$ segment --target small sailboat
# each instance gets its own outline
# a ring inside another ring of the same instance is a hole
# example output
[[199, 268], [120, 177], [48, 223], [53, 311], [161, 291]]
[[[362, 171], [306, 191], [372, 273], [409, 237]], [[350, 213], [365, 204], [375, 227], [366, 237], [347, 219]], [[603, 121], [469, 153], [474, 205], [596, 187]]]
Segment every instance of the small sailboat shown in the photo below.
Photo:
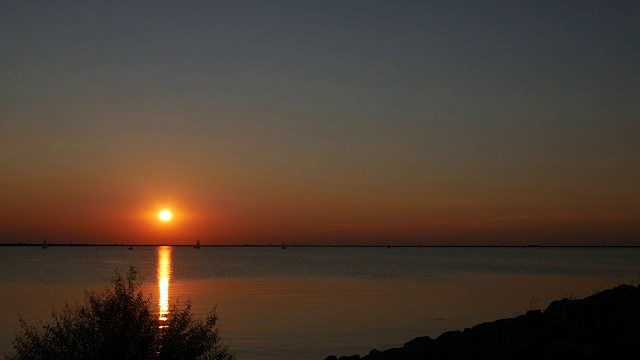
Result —
[[286, 247], [283, 241], [281, 247], [282, 249], [286, 249]]
[[129, 245], [128, 250], [133, 250], [133, 248], [134, 247], [130, 246]]
[[201, 246], [200, 243], [199, 239], [198, 239], [195, 246], [193, 247], [196, 249], [200, 249]]
[[47, 249], [48, 247], [48, 245], [46, 239], [45, 239], [42, 246], [43, 249]]

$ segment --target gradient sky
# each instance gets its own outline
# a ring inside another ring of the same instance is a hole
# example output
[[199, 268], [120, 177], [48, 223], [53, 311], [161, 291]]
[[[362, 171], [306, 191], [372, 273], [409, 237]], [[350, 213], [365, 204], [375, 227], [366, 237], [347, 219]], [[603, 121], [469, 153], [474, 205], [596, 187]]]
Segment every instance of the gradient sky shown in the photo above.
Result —
[[[525, 244], [640, 245], [640, 1], [51, 1], [3, 1], [0, 16], [0, 243], [24, 242], [135, 243], [218, 244], [375, 244], [474, 245]], [[160, 225], [155, 216], [163, 206], [174, 210], [173, 222]]]

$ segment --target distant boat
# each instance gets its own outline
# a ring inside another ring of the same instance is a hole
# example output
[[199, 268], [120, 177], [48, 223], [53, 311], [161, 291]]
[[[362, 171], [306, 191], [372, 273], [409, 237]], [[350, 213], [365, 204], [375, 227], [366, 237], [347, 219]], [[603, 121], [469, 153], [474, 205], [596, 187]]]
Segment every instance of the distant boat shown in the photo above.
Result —
[[129, 245], [128, 250], [133, 250], [133, 248], [134, 247], [130, 246]]
[[201, 246], [200, 243], [199, 239], [198, 239], [195, 246], [193, 247], [196, 249], [200, 249]]
[[283, 241], [281, 247], [282, 249], [286, 249], [286, 247]]
[[47, 249], [48, 247], [48, 245], [46, 239], [45, 239], [42, 246], [43, 249]]

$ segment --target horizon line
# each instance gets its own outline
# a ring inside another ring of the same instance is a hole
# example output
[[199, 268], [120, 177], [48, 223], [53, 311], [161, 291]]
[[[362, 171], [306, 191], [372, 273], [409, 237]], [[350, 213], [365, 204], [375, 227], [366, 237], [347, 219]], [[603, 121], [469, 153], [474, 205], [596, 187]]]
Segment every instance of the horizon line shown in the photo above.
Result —
[[[344, 248], [444, 248], [539, 248], [601, 248], [605, 247], [626, 248], [633, 248], [640, 247], [640, 245], [542, 245], [538, 244], [516, 245], [457, 245], [453, 244], [449, 245], [383, 245], [370, 244], [366, 245], [331, 245], [309, 244], [299, 244], [295, 245], [286, 245], [287, 249], [296, 247], [303, 248], [307, 247]], [[58, 243], [46, 243], [50, 247], [157, 247], [161, 246], [182, 247], [194, 247], [194, 244], [127, 244], [123, 243], [111, 244], [100, 244], [82, 243], [78, 244]], [[282, 247], [282, 244], [201, 244], [200, 248], [207, 247]], [[42, 246], [42, 243], [0, 243], [0, 246]]]

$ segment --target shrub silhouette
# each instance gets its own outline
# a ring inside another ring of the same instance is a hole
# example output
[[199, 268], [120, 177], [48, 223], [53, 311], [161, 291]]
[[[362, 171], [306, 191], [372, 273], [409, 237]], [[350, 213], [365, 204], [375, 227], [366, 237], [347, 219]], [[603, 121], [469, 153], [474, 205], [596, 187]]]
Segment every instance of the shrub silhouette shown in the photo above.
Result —
[[165, 322], [159, 320], [157, 314], [151, 311], [150, 299], [145, 299], [140, 289], [140, 284], [137, 280], [137, 272], [132, 266], [124, 278], [118, 273], [113, 281], [113, 288], [108, 288], [100, 293], [93, 291], [86, 291], [84, 304], [72, 307], [67, 303], [61, 312], [52, 311], [52, 322], [30, 326], [24, 319], [20, 318], [20, 328], [14, 340], [14, 353], [5, 357], [9, 360], [120, 359], [198, 359], [231, 360], [235, 358], [220, 340], [216, 326], [217, 317], [214, 310], [204, 319], [193, 319], [191, 312], [191, 304], [187, 303], [183, 308], [172, 306]]

